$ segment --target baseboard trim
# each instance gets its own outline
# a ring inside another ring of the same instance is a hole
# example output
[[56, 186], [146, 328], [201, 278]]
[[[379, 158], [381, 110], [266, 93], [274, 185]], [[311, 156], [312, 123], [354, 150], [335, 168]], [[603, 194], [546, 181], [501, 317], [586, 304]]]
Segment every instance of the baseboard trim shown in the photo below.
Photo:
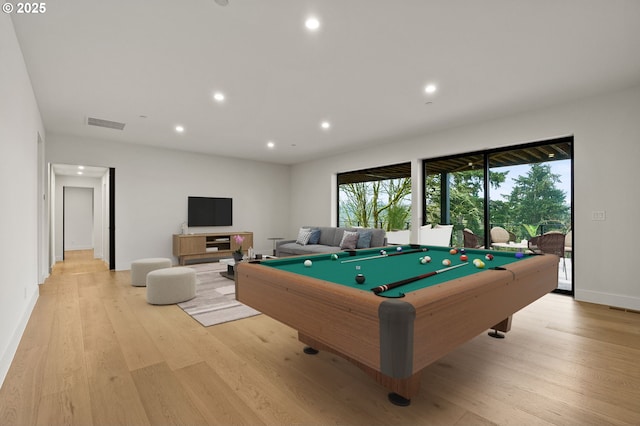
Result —
[[640, 298], [631, 296], [608, 293], [588, 290], [575, 289], [575, 300], [604, 305], [627, 310], [640, 311]]
[[15, 330], [14, 334], [1, 358], [0, 365], [0, 388], [4, 383], [6, 376], [17, 351], [20, 342], [26, 328], [27, 324], [35, 306], [39, 296], [39, 288], [35, 289], [22, 317]]

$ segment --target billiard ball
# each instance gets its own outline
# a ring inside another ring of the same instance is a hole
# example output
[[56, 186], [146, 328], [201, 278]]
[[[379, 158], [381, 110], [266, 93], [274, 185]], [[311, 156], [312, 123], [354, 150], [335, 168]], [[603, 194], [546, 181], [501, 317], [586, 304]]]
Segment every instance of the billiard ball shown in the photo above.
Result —
[[365, 281], [365, 276], [362, 274], [357, 274], [355, 278], [355, 281], [359, 284], [363, 284]]
[[477, 266], [478, 263], [482, 261], [479, 259], [474, 259], [473, 262], [473, 264]]
[[468, 256], [464, 254], [463, 253], [460, 257], [460, 260], [463, 261], [463, 262], [468, 260]]
[[402, 252], [403, 248], [400, 246], [398, 247], [397, 247], [396, 251], [398, 252]]
[[444, 259], [442, 262], [443, 265], [445, 266], [449, 266], [451, 265], [451, 261], [448, 259]]
[[466, 253], [466, 249], [465, 248], [461, 248], [459, 251], [460, 254], [464, 254]]
[[451, 248], [453, 249], [450, 249], [450, 254], [453, 255], [457, 254], [457, 250], [455, 248]]
[[338, 259], [338, 255], [334, 253], [332, 254], [331, 255], [331, 260], [336, 260]]
[[517, 252], [516, 254], [515, 252], [515, 257], [519, 259], [523, 258], [524, 256], [525, 255], [521, 252]]
[[494, 256], [493, 255], [489, 253], [489, 255], [488, 253], [485, 257], [486, 260], [490, 261], [494, 259]]
[[380, 255], [384, 256], [385, 255], [388, 253], [384, 250], [380, 250]]
[[305, 267], [311, 267], [312, 265], [312, 261], [310, 260], [305, 260], [304, 263], [303, 263]]
[[483, 261], [479, 260], [477, 261], [479, 262], [475, 263], [476, 268], [481, 269], [485, 267], [485, 263]]

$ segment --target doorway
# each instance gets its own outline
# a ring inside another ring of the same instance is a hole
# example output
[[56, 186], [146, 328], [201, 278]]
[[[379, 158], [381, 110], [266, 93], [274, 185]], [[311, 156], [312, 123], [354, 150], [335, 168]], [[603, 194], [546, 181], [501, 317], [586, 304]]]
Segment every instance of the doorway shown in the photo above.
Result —
[[91, 248], [94, 252], [95, 258], [104, 261], [112, 271], [116, 269], [115, 250], [115, 169], [105, 167], [59, 164], [51, 164], [50, 187], [50, 234], [51, 268], [58, 262], [65, 260], [65, 251]]

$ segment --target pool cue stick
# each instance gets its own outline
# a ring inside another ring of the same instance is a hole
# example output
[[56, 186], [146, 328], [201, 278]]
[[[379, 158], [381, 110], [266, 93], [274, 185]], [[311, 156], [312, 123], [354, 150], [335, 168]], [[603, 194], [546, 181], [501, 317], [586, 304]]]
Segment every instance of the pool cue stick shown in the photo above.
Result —
[[387, 257], [397, 256], [399, 255], [416, 253], [429, 251], [426, 247], [422, 249], [409, 250], [405, 251], [378, 255], [362, 258], [350, 259], [342, 261], [340, 262], [343, 263], [349, 263], [353, 262], [370, 260], [375, 259]]
[[417, 276], [401, 280], [385, 285], [381, 285], [371, 289], [375, 294], [378, 294], [385, 291], [407, 284], [433, 276], [462, 266], [468, 265], [468, 262], [466, 262], [461, 264], [452, 266]]

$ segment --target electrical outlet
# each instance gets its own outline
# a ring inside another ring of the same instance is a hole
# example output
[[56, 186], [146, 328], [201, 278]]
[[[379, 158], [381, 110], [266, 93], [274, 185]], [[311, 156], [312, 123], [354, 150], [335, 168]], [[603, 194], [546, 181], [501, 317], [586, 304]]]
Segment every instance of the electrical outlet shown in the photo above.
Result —
[[592, 211], [592, 220], [595, 221], [605, 221], [606, 219], [606, 215], [605, 211]]

